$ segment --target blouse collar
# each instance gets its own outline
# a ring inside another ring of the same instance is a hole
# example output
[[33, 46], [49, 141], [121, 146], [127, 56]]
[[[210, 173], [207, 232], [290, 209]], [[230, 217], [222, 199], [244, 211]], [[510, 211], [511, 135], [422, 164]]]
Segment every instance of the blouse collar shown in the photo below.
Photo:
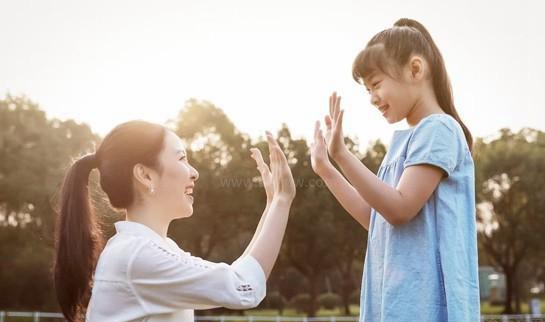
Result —
[[157, 233], [146, 225], [136, 222], [130, 221], [124, 220], [126, 221], [119, 221], [114, 223], [117, 233], [126, 233], [137, 236], [150, 238], [152, 240], [161, 244], [169, 245], [166, 239], [162, 237]]

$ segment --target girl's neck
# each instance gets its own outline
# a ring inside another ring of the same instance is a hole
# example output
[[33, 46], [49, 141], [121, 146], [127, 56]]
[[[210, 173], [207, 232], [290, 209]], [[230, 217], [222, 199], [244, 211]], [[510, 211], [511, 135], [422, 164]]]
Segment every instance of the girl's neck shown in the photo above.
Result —
[[435, 114], [445, 114], [445, 113], [438, 103], [433, 90], [429, 91], [424, 91], [423, 95], [418, 98], [413, 106], [410, 110], [406, 117], [406, 120], [409, 126], [412, 127], [416, 126], [422, 119], [430, 115]]

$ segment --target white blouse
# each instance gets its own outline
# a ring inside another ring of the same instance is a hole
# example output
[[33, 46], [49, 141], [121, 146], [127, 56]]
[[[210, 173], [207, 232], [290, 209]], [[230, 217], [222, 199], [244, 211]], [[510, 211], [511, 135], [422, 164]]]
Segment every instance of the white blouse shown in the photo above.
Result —
[[220, 307], [236, 309], [245, 309], [257, 306], [265, 298], [266, 288], [266, 277], [261, 265], [251, 255], [240, 258], [231, 265], [223, 263], [215, 263], [195, 257], [179, 248], [171, 238], [164, 239], [147, 226], [134, 222], [120, 221], [115, 223], [116, 233], [107, 243], [99, 258], [93, 279], [92, 294], [87, 311], [86, 322], [161, 321], [194, 321], [193, 310]]

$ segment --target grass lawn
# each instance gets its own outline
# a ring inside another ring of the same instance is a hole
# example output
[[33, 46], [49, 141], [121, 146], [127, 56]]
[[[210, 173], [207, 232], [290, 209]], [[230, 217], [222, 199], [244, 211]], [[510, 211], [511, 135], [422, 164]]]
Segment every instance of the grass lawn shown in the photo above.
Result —
[[[276, 310], [258, 309], [260, 310], [246, 310], [244, 315], [250, 316], [248, 315], [255, 316], [276, 316], [280, 313]], [[344, 310], [340, 309], [329, 310], [321, 309], [317, 312], [317, 316], [345, 316]], [[288, 308], [283, 311], [282, 316], [291, 316], [295, 317], [300, 316], [305, 316], [306, 314], [302, 312], [298, 312], [294, 309]], [[355, 305], [350, 305], [350, 309], [351, 313], [350, 315], [355, 316], [359, 316], [359, 306]]]
[[[502, 313], [503, 309], [503, 305], [491, 305], [487, 302], [482, 302], [481, 305], [481, 314], [484, 315], [498, 315]], [[530, 313], [529, 310], [529, 303], [524, 301], [521, 305], [522, 313], [525, 314]], [[541, 314], [545, 314], [545, 300], [541, 298]]]
[[[500, 315], [503, 310], [503, 305], [491, 305], [487, 302], [481, 302], [481, 315]], [[260, 309], [258, 310], [249, 310], [245, 311], [245, 315], [258, 316], [277, 316], [279, 311], [275, 310]], [[345, 316], [344, 311], [340, 309], [330, 310], [321, 309], [317, 312], [317, 316]], [[283, 316], [305, 316], [305, 313], [297, 312], [292, 308], [283, 310]], [[355, 316], [359, 316], [359, 306], [355, 305], [351, 305], [350, 308], [351, 314], [349, 315]], [[529, 313], [529, 306], [527, 302], [521, 304], [523, 313]], [[541, 313], [545, 315], [545, 300], [541, 299]]]

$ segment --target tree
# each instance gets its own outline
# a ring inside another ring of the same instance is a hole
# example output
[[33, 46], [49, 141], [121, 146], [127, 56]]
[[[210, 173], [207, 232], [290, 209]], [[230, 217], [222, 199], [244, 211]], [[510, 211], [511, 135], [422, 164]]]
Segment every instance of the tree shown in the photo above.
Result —
[[[366, 247], [367, 235], [367, 231], [345, 211], [337, 201], [333, 200], [333, 211], [337, 214], [333, 223], [337, 232], [334, 237], [333, 249], [335, 249], [336, 258], [334, 262], [335, 267], [341, 277], [341, 286], [339, 292], [341, 296], [344, 312], [346, 315], [350, 315], [350, 298], [354, 291], [360, 288], [359, 284], [354, 275], [355, 271], [361, 271], [363, 268], [363, 251]], [[381, 163], [386, 153], [386, 147], [377, 139], [368, 149], [363, 157], [359, 157], [362, 161], [372, 172], [377, 173]], [[345, 140], [350, 150], [357, 155], [359, 155], [358, 146], [356, 142], [347, 137]]]
[[[54, 305], [53, 284], [49, 269], [52, 264], [54, 211], [52, 203], [65, 171], [72, 158], [89, 151], [98, 139], [85, 124], [80, 125], [71, 120], [63, 121], [47, 118], [45, 113], [38, 106], [26, 97], [13, 97], [8, 95], [4, 100], [0, 100], [0, 229], [2, 268], [10, 268], [0, 270], [0, 305], [6, 308], [45, 309]], [[38, 284], [40, 291], [35, 290]]]
[[195, 189], [194, 215], [186, 220], [174, 222], [171, 229], [172, 234], [183, 240], [184, 245], [200, 256], [222, 260], [232, 260], [236, 255], [240, 255], [243, 242], [251, 238], [249, 231], [252, 225], [257, 225], [261, 212], [265, 206], [265, 194], [263, 190], [254, 189], [259, 174], [249, 152], [250, 138], [239, 132], [222, 110], [207, 101], [188, 100], [174, 124], [176, 132], [185, 141], [190, 163], [198, 170], [199, 176]]
[[[543, 252], [542, 234], [545, 229], [545, 176], [541, 175], [545, 172], [545, 133], [531, 129], [524, 129], [515, 134], [507, 129], [502, 129], [498, 138], [488, 143], [481, 139], [477, 140], [474, 153], [476, 168], [476, 190], [478, 203], [479, 239], [482, 248], [491, 261], [502, 270], [506, 277], [506, 297], [504, 313], [520, 312], [519, 279], [520, 266], [531, 257]], [[516, 302], [513, 310], [513, 301]]]

